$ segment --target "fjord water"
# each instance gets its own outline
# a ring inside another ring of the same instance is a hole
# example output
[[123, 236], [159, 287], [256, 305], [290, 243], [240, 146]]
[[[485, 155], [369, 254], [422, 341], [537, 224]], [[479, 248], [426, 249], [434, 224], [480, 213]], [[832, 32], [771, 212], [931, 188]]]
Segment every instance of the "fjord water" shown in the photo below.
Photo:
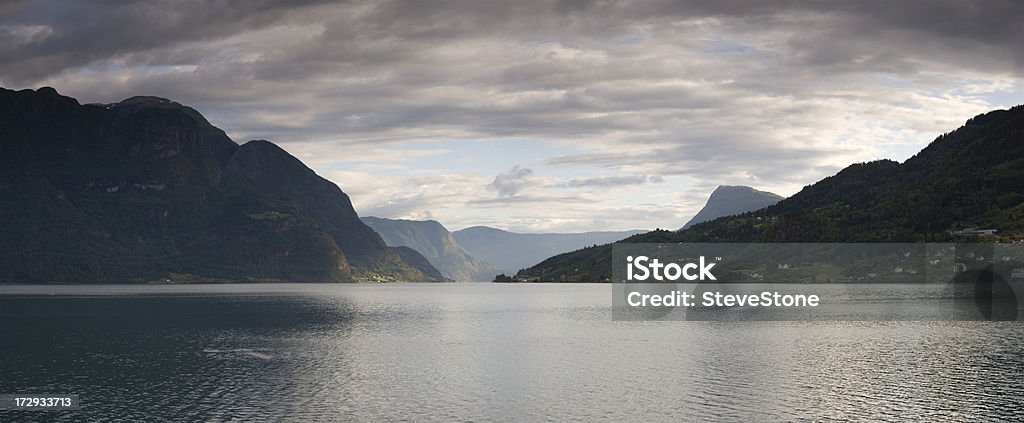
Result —
[[0, 286], [0, 393], [78, 393], [83, 409], [78, 411], [0, 412], [0, 420], [104, 420], [117, 417], [132, 421], [287, 420], [291, 421], [472, 420], [783, 420], [828, 418], [882, 420], [999, 420], [1020, 418], [1024, 399], [1024, 327], [1020, 322], [933, 321], [861, 322], [732, 322], [612, 321], [610, 286], [582, 284], [435, 284], [335, 285], [273, 285], [103, 286]]

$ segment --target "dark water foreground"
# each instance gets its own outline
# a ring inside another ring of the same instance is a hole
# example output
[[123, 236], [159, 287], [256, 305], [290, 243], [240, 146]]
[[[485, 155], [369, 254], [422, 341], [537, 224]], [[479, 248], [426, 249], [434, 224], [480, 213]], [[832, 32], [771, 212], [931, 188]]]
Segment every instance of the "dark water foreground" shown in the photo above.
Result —
[[81, 396], [81, 411], [0, 412], [0, 421], [65, 420], [199, 421], [504, 420], [751, 420], [839, 419], [955, 421], [1010, 420], [1024, 417], [1024, 324], [1017, 322], [746, 322], [612, 321], [608, 285], [403, 284], [395, 285], [262, 285], [95, 287], [0, 287], [0, 393], [67, 393]]

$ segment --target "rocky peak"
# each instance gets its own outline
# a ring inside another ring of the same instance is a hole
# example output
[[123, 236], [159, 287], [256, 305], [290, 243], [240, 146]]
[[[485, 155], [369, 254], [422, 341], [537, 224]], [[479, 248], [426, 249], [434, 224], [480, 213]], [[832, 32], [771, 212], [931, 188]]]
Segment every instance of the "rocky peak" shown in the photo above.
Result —
[[154, 96], [134, 96], [117, 103], [108, 104], [104, 107], [116, 112], [122, 116], [130, 116], [142, 112], [155, 110], [166, 111], [183, 114], [191, 119], [197, 124], [203, 126], [212, 126], [199, 112], [192, 108], [170, 100], [165, 98]]
[[778, 202], [782, 197], [772, 193], [758, 190], [747, 186], [739, 186], [721, 185], [713, 191], [704, 207], [682, 228], [685, 229], [699, 223], [715, 219], [721, 217], [744, 213], [772, 205]]

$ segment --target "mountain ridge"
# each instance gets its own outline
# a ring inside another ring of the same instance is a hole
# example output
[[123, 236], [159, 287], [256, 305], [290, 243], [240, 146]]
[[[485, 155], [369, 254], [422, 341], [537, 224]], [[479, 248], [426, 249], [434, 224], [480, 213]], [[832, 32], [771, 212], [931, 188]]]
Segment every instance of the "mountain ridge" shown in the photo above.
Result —
[[271, 142], [253, 141], [239, 145], [192, 108], [159, 97], [133, 97], [119, 104], [83, 104], [48, 87], [33, 90], [0, 90], [0, 201], [7, 205], [0, 212], [0, 282], [76, 283], [273, 281], [330, 282], [388, 280], [439, 280], [440, 272], [428, 265], [411, 265], [418, 254], [390, 248], [357, 217], [346, 194]]
[[552, 255], [574, 250], [590, 245], [611, 242], [633, 235], [645, 232], [640, 230], [624, 231], [600, 231], [577, 233], [517, 233], [486, 226], [475, 226], [452, 232], [456, 241], [472, 255], [495, 266], [504, 274], [513, 274], [524, 267], [531, 266]]
[[698, 223], [718, 218], [752, 211], [775, 204], [784, 197], [770, 192], [757, 190], [748, 186], [719, 185], [710, 195], [707, 201], [700, 211], [681, 228], [686, 229]]
[[[1024, 239], [1024, 104], [1005, 110], [997, 110], [975, 116], [958, 129], [941, 135], [912, 157], [901, 163], [886, 159], [853, 164], [832, 175], [805, 187], [801, 191], [770, 206], [751, 212], [706, 221], [675, 232], [661, 230], [631, 237], [621, 241], [636, 243], [723, 242], [944, 242], [971, 240], [958, 233], [959, 229], [981, 227], [997, 229], [999, 237], [1014, 240]], [[550, 257], [537, 265], [518, 273], [516, 279], [535, 281], [607, 281], [611, 273], [611, 245], [600, 245]]]
[[472, 282], [491, 281], [500, 271], [492, 265], [476, 258], [459, 245], [450, 232], [441, 223], [434, 220], [419, 221], [415, 220], [381, 218], [372, 216], [365, 216], [360, 218], [382, 236], [388, 245], [409, 247], [426, 257], [444, 276], [457, 282]]

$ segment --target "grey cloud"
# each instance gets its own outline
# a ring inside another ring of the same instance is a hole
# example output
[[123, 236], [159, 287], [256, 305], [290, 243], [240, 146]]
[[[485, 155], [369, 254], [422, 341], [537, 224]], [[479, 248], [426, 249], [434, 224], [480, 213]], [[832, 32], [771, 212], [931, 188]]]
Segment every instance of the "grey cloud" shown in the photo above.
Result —
[[487, 186], [498, 192], [499, 197], [511, 197], [515, 196], [530, 183], [529, 178], [533, 173], [533, 169], [523, 168], [518, 165], [515, 165], [507, 171], [500, 173], [495, 177], [492, 183]]
[[585, 204], [593, 200], [579, 196], [540, 196], [519, 195], [515, 196], [484, 199], [476, 199], [468, 201], [467, 204], [476, 206], [487, 207], [504, 207], [512, 205], [529, 204], [561, 204], [574, 203]]
[[[629, 153], [588, 153], [553, 157], [547, 163], [554, 166], [594, 166], [611, 169], [640, 168], [662, 175], [687, 175], [699, 180], [720, 181], [712, 184], [712, 188], [723, 181], [748, 185], [754, 185], [767, 181], [797, 185], [818, 179], [819, 175], [827, 175], [838, 169], [833, 165], [814, 165], [819, 158], [845, 154], [851, 157], [857, 157], [858, 153], [853, 149], [798, 147], [781, 148], [777, 145], [770, 144], [758, 146], [747, 142], [745, 137], [737, 134], [730, 136], [723, 136], [717, 140], [678, 140], [673, 146], [639, 149]], [[578, 180], [576, 186], [625, 184], [630, 183], [639, 184], [644, 182], [643, 178], [623, 177], [598, 177], [588, 181]], [[648, 182], [664, 181], [662, 176], [652, 176]], [[742, 180], [738, 178], [740, 174], [746, 175]]]
[[[280, 0], [200, 2], [168, 1], [89, 2], [27, 1], [4, 5], [0, 22], [4, 28], [49, 27], [51, 35], [37, 39], [25, 39], [6, 34], [0, 49], [0, 72], [16, 84], [117, 55], [136, 54], [196, 41], [213, 40], [275, 25], [312, 23], [324, 26], [323, 35], [266, 58], [269, 66], [255, 70], [262, 79], [286, 75], [296, 79], [320, 72], [337, 70], [335, 65], [372, 66], [388, 63], [405, 63], [431, 53], [431, 46], [462, 40], [510, 39], [524, 41], [550, 39], [590, 46], [636, 31], [643, 24], [657, 31], [681, 21], [703, 17], [723, 20], [729, 30], [740, 32], [772, 30], [782, 33], [779, 45], [792, 49], [791, 58], [804, 64], [834, 67], [839, 64], [899, 67], [924, 59], [955, 60], [960, 66], [1003, 66], [1004, 70], [1019, 69], [1024, 60], [1018, 41], [1024, 37], [1024, 3], [1008, 0], [979, 3], [950, 0], [924, 0], [897, 2], [741, 1], [648, 1], [618, 2], [556, 1], [483, 2], [450, 0], [428, 1], [378, 1], [352, 6], [319, 0], [291, 1]], [[530, 85], [563, 69], [529, 66], [500, 73]], [[173, 64], [175, 56], [186, 60], [188, 55], [139, 56], [135, 59]], [[428, 59], [421, 71], [433, 72]]]
[[[8, 29], [35, 26], [48, 28], [48, 36], [17, 40], [7, 32], [4, 36], [6, 42], [0, 43], [0, 72], [13, 81], [18, 82], [49, 75], [65, 69], [88, 64], [93, 61], [128, 53], [141, 53], [186, 42], [221, 38], [282, 22], [293, 12], [324, 1], [299, 0], [233, 0], [213, 2], [192, 0], [136, 1], [93, 1], [67, 2], [55, 0], [17, 2], [1, 10], [0, 26]], [[175, 55], [144, 58], [158, 63], [175, 64]]]
[[357, 212], [362, 216], [369, 216], [388, 217], [405, 216], [415, 212], [422, 211], [425, 207], [430, 205], [431, 199], [420, 196], [410, 197], [390, 200], [379, 204], [373, 204]]
[[569, 180], [566, 185], [570, 187], [609, 187], [635, 185], [643, 184], [648, 181], [647, 175], [631, 175], [629, 176], [603, 176], [591, 178], [577, 178]]
[[[812, 182], [845, 164], [879, 157], [887, 137], [917, 137], [922, 143], [992, 105], [987, 100], [951, 92], [971, 79], [997, 80], [1021, 90], [1024, 65], [1024, 1], [913, 0], [897, 2], [852, 2], [729, 0], [717, 2], [661, 0], [638, 1], [534, 0], [491, 2], [464, 0], [350, 1], [78, 1], [0, 2], [0, 84], [16, 89], [48, 84], [85, 102], [110, 102], [141, 94], [164, 96], [196, 108], [238, 140], [261, 138], [282, 142], [330, 141], [342, 158], [359, 148], [379, 148], [379, 143], [461, 139], [530, 139], [563, 147], [562, 157], [538, 150], [537, 162], [596, 173], [568, 183], [570, 189], [646, 182], [639, 177], [598, 175], [650, 175], [646, 183], [664, 182], [663, 176], [683, 175], [697, 187], [729, 183], [797, 187]], [[513, 171], [497, 175], [489, 188], [496, 191], [503, 204], [556, 205], [572, 199], [521, 192], [530, 182]], [[373, 207], [381, 215], [408, 214], [429, 206], [403, 186], [395, 188], [394, 202]]]
[[391, 218], [406, 218], [412, 216], [419, 218], [433, 215], [430, 208], [448, 205], [461, 199], [446, 195], [440, 195], [432, 193], [418, 193], [412, 194], [397, 195], [380, 202], [368, 204], [356, 210], [362, 216], [373, 216]]

